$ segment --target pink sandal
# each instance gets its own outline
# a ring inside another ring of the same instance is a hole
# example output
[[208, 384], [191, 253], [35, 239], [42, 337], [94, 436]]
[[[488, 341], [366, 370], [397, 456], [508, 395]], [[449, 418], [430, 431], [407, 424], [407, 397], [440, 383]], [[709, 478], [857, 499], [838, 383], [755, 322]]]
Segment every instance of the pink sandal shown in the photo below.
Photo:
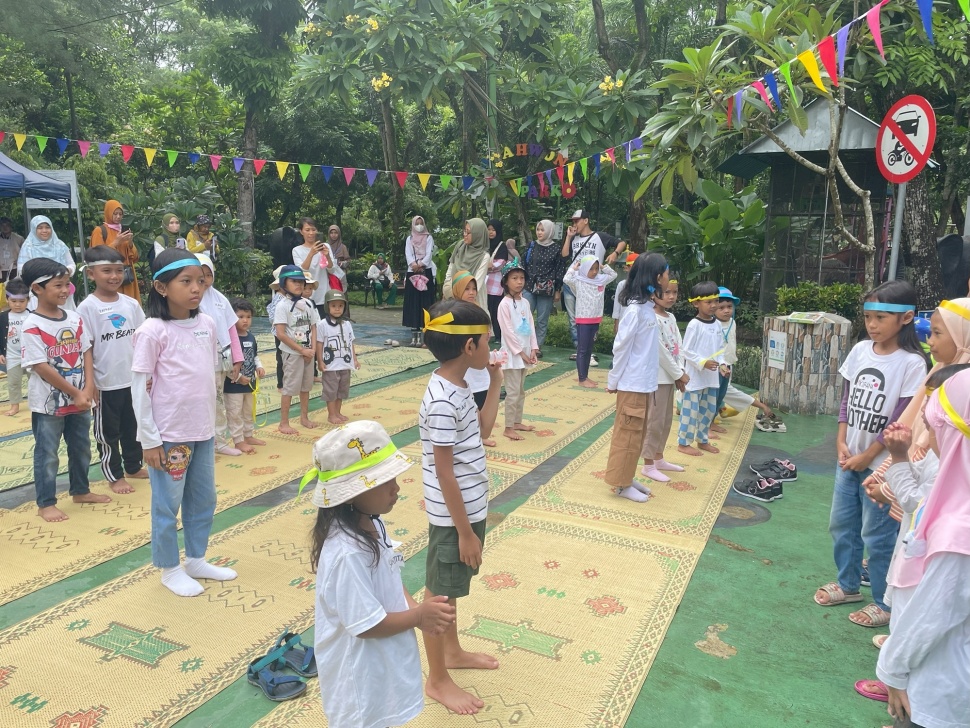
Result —
[[859, 694], [868, 699], [883, 702], [888, 702], [888, 691], [884, 683], [878, 680], [861, 680], [854, 683], [854, 688]]

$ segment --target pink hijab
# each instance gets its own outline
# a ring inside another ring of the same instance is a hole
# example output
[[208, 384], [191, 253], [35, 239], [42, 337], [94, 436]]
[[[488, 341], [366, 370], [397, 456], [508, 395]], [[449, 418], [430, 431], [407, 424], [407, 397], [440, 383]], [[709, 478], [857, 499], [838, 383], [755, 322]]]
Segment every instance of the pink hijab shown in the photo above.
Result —
[[[429, 234], [427, 230], [427, 224], [423, 217], [419, 215], [412, 218], [411, 225], [411, 231], [410, 236], [416, 259], [421, 261], [426, 256]], [[425, 228], [421, 233], [415, 230], [416, 220], [421, 220]]]
[[[915, 587], [922, 578], [927, 564], [933, 556], [944, 553], [955, 553], [970, 555], [970, 423], [970, 371], [963, 371], [953, 376], [931, 396], [926, 405], [925, 414], [927, 421], [936, 434], [940, 452], [940, 467], [934, 486], [918, 514], [918, 520], [912, 540], [896, 557], [889, 578], [890, 585], [899, 588]], [[910, 528], [909, 524], [903, 523], [902, 528]]]

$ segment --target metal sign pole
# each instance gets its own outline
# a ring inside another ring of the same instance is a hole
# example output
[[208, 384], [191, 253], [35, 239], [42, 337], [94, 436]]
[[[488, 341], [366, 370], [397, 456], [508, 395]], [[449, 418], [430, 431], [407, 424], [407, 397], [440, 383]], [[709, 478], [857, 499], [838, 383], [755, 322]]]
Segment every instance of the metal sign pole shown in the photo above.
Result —
[[903, 223], [903, 216], [908, 182], [903, 182], [897, 186], [897, 196], [892, 239], [892, 244], [888, 280], [896, 280], [901, 235]]

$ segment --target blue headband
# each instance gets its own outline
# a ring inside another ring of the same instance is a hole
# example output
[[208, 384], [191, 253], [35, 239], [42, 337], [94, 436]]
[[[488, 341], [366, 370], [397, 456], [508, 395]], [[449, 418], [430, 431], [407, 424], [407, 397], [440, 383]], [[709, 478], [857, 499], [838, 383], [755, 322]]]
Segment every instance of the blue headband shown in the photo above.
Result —
[[897, 313], [915, 312], [916, 307], [912, 305], [875, 302], [866, 302], [864, 305], [864, 311], [879, 311]]
[[175, 261], [166, 265], [153, 274], [152, 281], [156, 280], [164, 273], [180, 269], [185, 267], [192, 266], [201, 267], [202, 263], [198, 259], [193, 257], [192, 259], [186, 258]]

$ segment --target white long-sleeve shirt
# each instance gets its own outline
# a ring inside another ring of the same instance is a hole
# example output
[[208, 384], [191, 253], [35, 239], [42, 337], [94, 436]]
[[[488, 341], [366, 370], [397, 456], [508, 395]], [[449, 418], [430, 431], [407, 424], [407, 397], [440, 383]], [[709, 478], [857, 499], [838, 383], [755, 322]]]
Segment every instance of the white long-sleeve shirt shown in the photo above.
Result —
[[675, 316], [669, 313], [665, 316], [657, 315], [659, 368], [658, 373], [658, 384], [673, 384], [684, 375], [683, 342]]
[[606, 276], [601, 285], [593, 285], [579, 280], [579, 275], [576, 267], [570, 267], [564, 277], [564, 284], [570, 287], [576, 297], [575, 306], [575, 319], [577, 323], [600, 323], [604, 310], [605, 288], [617, 277], [617, 273], [605, 264], [600, 269], [600, 274]]
[[414, 247], [412, 241], [412, 237], [409, 235], [406, 240], [405, 245], [405, 254], [407, 266], [409, 271], [412, 264], [417, 263], [421, 264], [426, 268], [431, 268], [432, 264], [433, 250], [434, 243], [433, 238], [429, 234], [424, 256], [420, 258], [416, 256]]
[[696, 317], [689, 322], [684, 336], [682, 351], [687, 364], [686, 369], [690, 377], [685, 389], [692, 391], [719, 386], [719, 374], [717, 370], [705, 369], [704, 363], [711, 360], [724, 364], [722, 327], [717, 319], [713, 317], [708, 323]]
[[[934, 484], [939, 468], [939, 459], [931, 449], [922, 459], [917, 461], [891, 464], [884, 476], [903, 514], [892, 559], [902, 558], [903, 540], [909, 530], [913, 514], [923, 499], [928, 496]], [[888, 584], [884, 598], [887, 604], [892, 604], [895, 588]]]
[[659, 352], [657, 316], [652, 302], [640, 303], [631, 302], [625, 309], [613, 345], [613, 366], [608, 375], [608, 389], [628, 392], [647, 393], [656, 391], [658, 384]]

